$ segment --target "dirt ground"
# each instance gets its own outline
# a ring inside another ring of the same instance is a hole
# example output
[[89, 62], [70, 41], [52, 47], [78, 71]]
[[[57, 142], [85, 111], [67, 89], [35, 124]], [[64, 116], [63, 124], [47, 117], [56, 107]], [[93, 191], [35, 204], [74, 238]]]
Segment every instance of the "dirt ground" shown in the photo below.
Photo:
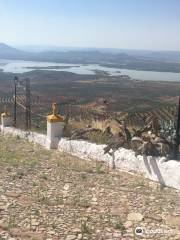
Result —
[[[180, 239], [180, 191], [170, 188], [165, 187], [163, 188], [156, 183], [145, 179], [141, 176], [135, 176], [131, 174], [123, 172], [118, 172], [99, 162], [90, 162], [68, 155], [55, 151], [49, 151], [20, 139], [11, 137], [4, 137], [0, 134], [0, 239], [17, 240], [24, 240], [28, 239], [35, 240], [51, 240], [95, 239], [100, 240], [107, 239], [111, 240], [128, 239], [141, 239], [176, 240]], [[142, 228], [143, 234], [138, 236], [135, 232], [136, 227]]]

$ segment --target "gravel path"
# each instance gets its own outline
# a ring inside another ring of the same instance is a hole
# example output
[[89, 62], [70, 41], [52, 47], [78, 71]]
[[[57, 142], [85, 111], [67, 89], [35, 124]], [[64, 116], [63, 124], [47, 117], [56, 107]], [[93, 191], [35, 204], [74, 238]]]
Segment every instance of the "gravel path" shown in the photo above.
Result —
[[[52, 240], [95, 239], [99, 240], [104, 239], [115, 240], [124, 239], [141, 239], [176, 240], [180, 239], [180, 192], [174, 189], [168, 188], [163, 188], [156, 183], [145, 179], [140, 176], [136, 176], [126, 173], [113, 171], [102, 163], [98, 162], [89, 162], [55, 151], [49, 151], [37, 146], [16, 138], [0, 136], [0, 240], [6, 239], [11, 240], [24, 240], [28, 239], [37, 240]], [[143, 236], [137, 236], [134, 232], [135, 227], [141, 227], [143, 231]]]

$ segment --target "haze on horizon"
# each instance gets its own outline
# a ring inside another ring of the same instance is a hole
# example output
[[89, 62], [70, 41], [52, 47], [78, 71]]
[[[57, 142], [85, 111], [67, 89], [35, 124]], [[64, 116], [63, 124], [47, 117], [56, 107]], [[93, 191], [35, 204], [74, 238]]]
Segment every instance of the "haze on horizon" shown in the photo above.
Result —
[[129, 49], [160, 50], [176, 50], [180, 51], [180, 34], [179, 30], [180, 26], [180, 0], [174, 0], [97, 0], [33, 0], [29, 1], [19, 0], [0, 0], [0, 41], [12, 45], [38, 45], [72, 47], [112, 48]]

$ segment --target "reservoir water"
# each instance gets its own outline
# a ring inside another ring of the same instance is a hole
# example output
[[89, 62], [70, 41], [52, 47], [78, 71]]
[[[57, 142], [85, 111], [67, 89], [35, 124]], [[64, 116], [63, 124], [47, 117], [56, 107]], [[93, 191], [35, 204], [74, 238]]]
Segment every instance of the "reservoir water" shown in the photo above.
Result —
[[103, 67], [97, 64], [73, 64], [45, 62], [26, 61], [12, 60], [0, 60], [0, 70], [4, 72], [18, 73], [22, 73], [32, 71], [37, 69], [41, 70], [62, 71], [66, 71], [79, 74], [96, 74], [96, 71], [102, 71], [112, 76], [125, 75], [129, 75], [130, 78], [140, 80], [162, 81], [180, 81], [180, 73], [163, 72], [147, 71], [132, 70], [115, 68]]

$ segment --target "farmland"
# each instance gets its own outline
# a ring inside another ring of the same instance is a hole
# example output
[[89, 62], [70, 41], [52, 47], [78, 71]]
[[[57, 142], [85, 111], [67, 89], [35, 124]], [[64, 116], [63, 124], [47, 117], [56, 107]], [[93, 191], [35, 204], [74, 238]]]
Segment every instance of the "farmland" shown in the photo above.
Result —
[[[120, 118], [124, 117], [129, 125], [143, 125], [145, 118], [153, 112], [158, 118], [168, 120], [173, 119], [176, 114], [177, 106], [177, 97], [180, 92], [180, 83], [176, 82], [169, 82], [141, 81], [128, 79], [124, 79], [120, 76], [110, 76], [102, 74], [90, 75], [83, 75], [66, 72], [62, 72], [37, 70], [26, 73], [16, 75], [21, 79], [29, 77], [31, 81], [31, 87], [32, 99], [36, 99], [35, 104], [33, 100], [32, 107], [33, 113], [45, 115], [49, 113], [51, 104], [54, 100], [58, 103], [62, 114], [69, 114], [74, 118], [84, 118], [89, 119], [94, 118], [115, 117]], [[15, 74], [0, 72], [0, 91], [1, 97], [12, 98], [13, 94], [13, 79]], [[44, 118], [40, 118], [36, 115], [32, 115], [34, 121], [36, 126], [46, 121]], [[12, 111], [12, 103], [7, 103], [10, 111]], [[1, 112], [5, 102], [1, 102]]]

